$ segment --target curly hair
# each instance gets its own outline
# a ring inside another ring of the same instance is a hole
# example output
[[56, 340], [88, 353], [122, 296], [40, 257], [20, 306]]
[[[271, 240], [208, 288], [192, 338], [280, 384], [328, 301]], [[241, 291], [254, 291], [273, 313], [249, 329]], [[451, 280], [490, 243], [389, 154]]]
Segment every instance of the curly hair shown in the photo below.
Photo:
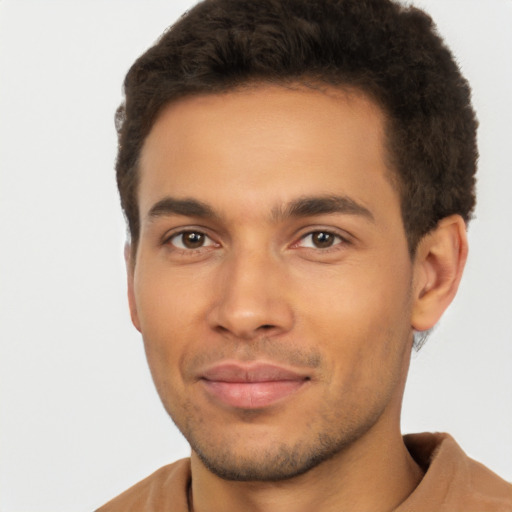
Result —
[[422, 237], [436, 226], [441, 218], [457, 213], [469, 222], [475, 205], [476, 139], [477, 122], [471, 103], [471, 92], [452, 55], [438, 34], [431, 18], [421, 10], [388, 0], [205, 0], [186, 13], [162, 35], [155, 45], [138, 58], [129, 71], [124, 81], [125, 101], [118, 109], [116, 119], [119, 141], [116, 171], [122, 206], [128, 223], [132, 245], [137, 245], [140, 225], [137, 200], [138, 162], [143, 144], [163, 106], [186, 96], [225, 92], [253, 84], [319, 84], [343, 88], [355, 88], [371, 97], [382, 109], [386, 116], [386, 147], [400, 196], [402, 217], [411, 256]]

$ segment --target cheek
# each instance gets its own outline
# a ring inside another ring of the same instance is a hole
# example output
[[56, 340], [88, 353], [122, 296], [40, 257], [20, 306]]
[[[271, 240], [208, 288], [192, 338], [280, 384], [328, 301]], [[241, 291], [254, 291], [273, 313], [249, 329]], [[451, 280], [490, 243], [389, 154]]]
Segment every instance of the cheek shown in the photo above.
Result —
[[401, 373], [401, 368], [404, 363], [403, 355], [411, 339], [410, 316], [410, 269], [405, 261], [403, 271], [398, 273], [390, 268], [386, 270], [376, 267], [355, 266], [325, 280], [319, 278], [311, 280], [308, 289], [303, 291], [308, 300], [304, 308], [304, 325], [308, 332], [306, 337], [312, 339], [317, 338], [321, 340], [333, 379], [345, 382], [344, 386], [352, 385], [363, 386], [378, 386], [380, 382], [393, 380], [395, 375]]
[[135, 273], [134, 289], [137, 307], [143, 333], [158, 342], [170, 341], [170, 338], [175, 338], [177, 333], [181, 337], [196, 323], [195, 318], [201, 310], [201, 299], [204, 295], [199, 288], [203, 286], [205, 276], [197, 276], [189, 272], [184, 275], [175, 270], [171, 272], [165, 262], [153, 257], [148, 264], [143, 264], [141, 259], [141, 263]]
[[197, 311], [200, 307], [198, 301], [198, 294], [189, 286], [183, 286], [165, 272], [160, 272], [156, 266], [148, 268], [141, 265], [135, 276], [135, 293], [137, 308], [146, 355], [153, 378], [160, 394], [170, 389], [180, 388], [180, 363], [190, 349], [190, 340], [197, 339], [197, 333], [198, 321], [191, 304], [195, 304]]

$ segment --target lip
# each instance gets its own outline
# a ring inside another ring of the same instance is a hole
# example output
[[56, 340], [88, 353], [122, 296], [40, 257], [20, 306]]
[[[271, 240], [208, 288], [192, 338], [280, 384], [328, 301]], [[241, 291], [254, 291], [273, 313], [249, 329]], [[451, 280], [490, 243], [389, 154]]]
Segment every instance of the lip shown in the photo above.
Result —
[[231, 407], [243, 409], [257, 409], [267, 407], [290, 397], [298, 391], [310, 380], [309, 376], [295, 370], [273, 364], [258, 362], [254, 362], [247, 364], [235, 362], [225, 362], [208, 368], [201, 375], [200, 379], [207, 393], [214, 398]]

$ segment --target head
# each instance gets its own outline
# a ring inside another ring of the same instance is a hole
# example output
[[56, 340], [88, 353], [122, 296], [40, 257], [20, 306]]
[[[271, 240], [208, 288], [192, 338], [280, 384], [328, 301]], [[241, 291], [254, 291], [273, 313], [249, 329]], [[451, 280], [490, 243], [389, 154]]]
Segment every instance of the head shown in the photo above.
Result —
[[397, 428], [413, 333], [431, 328], [455, 295], [465, 259], [465, 226], [474, 205], [475, 121], [465, 80], [425, 14], [387, 1], [206, 0], [190, 11], [132, 66], [125, 81], [126, 101], [117, 114], [120, 140], [117, 174], [122, 203], [130, 227], [131, 245], [127, 255], [130, 305], [134, 325], [142, 332], [152, 374], [165, 407], [193, 447], [193, 453], [213, 472], [227, 479], [268, 480], [291, 478], [334, 458], [371, 432], [378, 440], [393, 426]]

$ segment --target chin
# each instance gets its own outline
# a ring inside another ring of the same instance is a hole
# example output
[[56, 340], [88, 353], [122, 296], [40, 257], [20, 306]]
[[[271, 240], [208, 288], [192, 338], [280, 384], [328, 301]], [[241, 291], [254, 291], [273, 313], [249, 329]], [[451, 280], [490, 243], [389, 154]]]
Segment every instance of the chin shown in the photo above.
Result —
[[237, 447], [227, 441], [221, 444], [213, 444], [205, 446], [199, 446], [193, 440], [189, 440], [193, 451], [208, 470], [222, 479], [233, 481], [275, 482], [295, 478], [307, 472], [340, 453], [358, 437], [358, 434], [346, 437], [342, 435], [335, 438], [327, 436], [319, 436], [315, 439], [309, 438], [306, 443], [298, 441], [293, 445], [282, 442], [266, 447], [252, 445], [250, 452], [248, 448], [249, 442], [244, 443], [244, 446]]

